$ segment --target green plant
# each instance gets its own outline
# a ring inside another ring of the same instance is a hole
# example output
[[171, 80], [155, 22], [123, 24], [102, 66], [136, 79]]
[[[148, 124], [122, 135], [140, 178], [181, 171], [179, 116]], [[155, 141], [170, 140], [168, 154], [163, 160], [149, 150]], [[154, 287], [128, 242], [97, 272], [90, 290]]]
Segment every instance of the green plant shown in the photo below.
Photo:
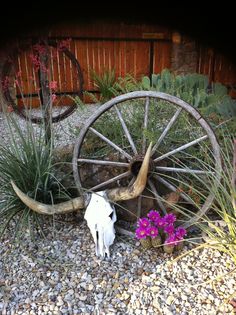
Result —
[[211, 220], [210, 216], [206, 216], [205, 221], [199, 224], [202, 230], [205, 232], [209, 239], [210, 245], [226, 253], [231, 256], [236, 265], [236, 211], [235, 207], [236, 191], [235, 183], [232, 183], [232, 176], [235, 171], [233, 168], [236, 166], [232, 164], [233, 149], [232, 142], [230, 143], [226, 143], [224, 151], [222, 149], [223, 166], [222, 179], [217, 188], [213, 186], [213, 189], [215, 200], [213, 204], [212, 209], [218, 216], [218, 220]]
[[114, 95], [118, 95], [123, 94], [134, 91], [141, 90], [143, 89], [142, 86], [141, 82], [140, 82], [134, 78], [131, 74], [127, 74], [123, 77], [118, 77], [118, 78], [113, 87], [113, 91]]
[[213, 113], [217, 114], [226, 119], [232, 117], [236, 117], [236, 101], [232, 99], [227, 93], [227, 88], [223, 85], [219, 83], [214, 83], [210, 84], [207, 76], [205, 75], [195, 73], [186, 75], [178, 75], [176, 76], [169, 71], [168, 69], [164, 69], [161, 73], [157, 75], [153, 74], [151, 80], [147, 77], [143, 77], [142, 84], [144, 89], [153, 89], [158, 91], [167, 93], [178, 97], [189, 103], [200, 110], [204, 114], [208, 116]]
[[36, 226], [41, 232], [42, 218], [43, 217], [32, 211], [22, 203], [16, 195], [10, 183], [11, 179], [25, 192], [35, 199], [44, 202], [55, 203], [62, 198], [67, 198], [68, 196], [64, 188], [55, 177], [55, 166], [53, 163], [53, 139], [45, 144], [43, 128], [41, 128], [39, 133], [37, 134], [33, 127], [32, 123], [27, 121], [25, 133], [22, 128], [12, 115], [8, 115], [7, 122], [10, 137], [6, 146], [0, 145], [0, 194], [2, 199], [0, 205], [0, 221], [1, 219], [0, 235], [2, 235], [11, 222], [15, 222], [15, 235], [21, 234], [26, 226], [32, 232]]
[[[228, 134], [223, 131], [224, 137], [224, 141], [222, 144], [221, 151], [223, 170], [220, 174], [215, 173], [218, 171], [212, 169], [211, 165], [212, 161], [209, 155], [207, 161], [201, 162], [202, 166], [201, 168], [207, 172], [207, 176], [201, 177], [195, 174], [195, 179], [199, 182], [202, 188], [201, 189], [195, 189], [192, 193], [196, 198], [191, 198], [195, 208], [200, 210], [200, 204], [199, 200], [205, 200], [209, 188], [214, 197], [214, 200], [209, 210], [196, 224], [203, 233], [206, 242], [205, 247], [212, 247], [228, 254], [236, 265], [236, 213], [235, 202], [236, 198], [235, 175], [235, 158], [234, 161], [234, 166], [232, 162], [233, 158], [233, 146], [232, 135]], [[174, 209], [179, 210], [178, 206]], [[214, 180], [219, 177], [221, 179]], [[211, 183], [210, 189], [209, 187], [209, 183]], [[234, 182], [232, 179], [234, 176]]]
[[[104, 70], [103, 74], [99, 75], [96, 71], [92, 69], [90, 72], [91, 77], [96, 87], [100, 93], [100, 102], [105, 102], [112, 98], [114, 95], [114, 90], [113, 90], [116, 79], [115, 75], [115, 71], [114, 69], [110, 70], [108, 69]], [[91, 93], [86, 93], [87, 95], [91, 97], [94, 102], [98, 102], [98, 99]]]

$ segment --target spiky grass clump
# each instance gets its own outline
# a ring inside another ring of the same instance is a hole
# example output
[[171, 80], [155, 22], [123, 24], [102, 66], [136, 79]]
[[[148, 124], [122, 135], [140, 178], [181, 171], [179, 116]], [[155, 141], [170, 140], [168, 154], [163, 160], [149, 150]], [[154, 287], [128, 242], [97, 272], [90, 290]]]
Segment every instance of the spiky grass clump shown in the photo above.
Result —
[[233, 165], [233, 140], [229, 141], [229, 137], [226, 137], [225, 145], [222, 151], [223, 170], [221, 180], [215, 188], [213, 185], [213, 191], [215, 200], [212, 206], [212, 209], [217, 216], [218, 216], [219, 220], [211, 220], [209, 215], [205, 217], [205, 222], [200, 223], [199, 225], [208, 237], [211, 245], [216, 248], [228, 254], [236, 265], [236, 210], [235, 206], [236, 194], [236, 189], [235, 184], [232, 179], [235, 171], [234, 169], [235, 165]]
[[[234, 172], [235, 172], [233, 160], [234, 142], [233, 140], [234, 136], [223, 130], [221, 147], [222, 171], [212, 167], [213, 161], [208, 155], [208, 161], [201, 161], [201, 169], [205, 171], [207, 175], [202, 178], [197, 175], [194, 176], [196, 181], [200, 183], [201, 187], [201, 191], [198, 189], [194, 189], [194, 194], [196, 198], [191, 199], [195, 206], [195, 210], [201, 210], [201, 202], [195, 202], [196, 199], [204, 201], [206, 198], [209, 191], [212, 194], [214, 198], [210, 208], [206, 214], [199, 218], [195, 224], [203, 231], [203, 238], [206, 242], [206, 247], [212, 247], [228, 254], [236, 265], [236, 206], [235, 208], [236, 192], [235, 181], [232, 180]], [[193, 217], [195, 215], [193, 211], [192, 213]], [[190, 211], [187, 216], [191, 215]], [[177, 211], [180, 210], [176, 208]]]
[[24, 131], [12, 114], [7, 116], [7, 127], [9, 130], [9, 139], [7, 145], [0, 145], [0, 223], [0, 237], [4, 232], [11, 222], [15, 222], [14, 230], [14, 234], [19, 236], [24, 230], [24, 228], [28, 228], [31, 232], [39, 229], [42, 231], [41, 227], [43, 220], [43, 216], [34, 212], [22, 203], [16, 195], [10, 183], [10, 179], [14, 181], [20, 189], [36, 200], [47, 203], [56, 203], [57, 199], [65, 197], [66, 193], [62, 186], [55, 176], [53, 161], [53, 139], [46, 143], [43, 128], [37, 133], [31, 122], [26, 122], [26, 130]]

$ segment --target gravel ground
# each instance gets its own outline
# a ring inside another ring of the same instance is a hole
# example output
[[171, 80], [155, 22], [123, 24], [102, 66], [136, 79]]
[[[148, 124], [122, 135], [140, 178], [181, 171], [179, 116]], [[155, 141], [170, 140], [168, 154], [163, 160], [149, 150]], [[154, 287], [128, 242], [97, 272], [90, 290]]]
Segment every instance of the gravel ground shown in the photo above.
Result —
[[[95, 255], [95, 247], [89, 230], [84, 220], [69, 222], [62, 220], [55, 223], [53, 231], [47, 235], [46, 240], [39, 236], [32, 242], [27, 234], [21, 242], [15, 243], [11, 241], [12, 232], [10, 227], [1, 243], [0, 252], [0, 314], [12, 315], [16, 314], [27, 315], [92, 314], [97, 315], [120, 314], [138, 314], [142, 315], [161, 314], [198, 314], [203, 315], [214, 314], [235, 314], [236, 310], [229, 302], [235, 296], [236, 280], [236, 272], [231, 272], [235, 267], [230, 257], [215, 250], [207, 248], [188, 252], [195, 247], [191, 244], [185, 245], [182, 253], [188, 253], [178, 260], [173, 261], [177, 254], [171, 255], [164, 253], [159, 249], [143, 250], [136, 240], [118, 234], [111, 248], [111, 260], [102, 260]], [[70, 128], [81, 123], [81, 115], [73, 114], [69, 118], [58, 124], [58, 145], [73, 143], [74, 137], [70, 135]], [[2, 115], [0, 119], [1, 137], [3, 142], [7, 143], [8, 136], [4, 127], [4, 119]], [[90, 106], [88, 112], [83, 112], [83, 120], [95, 110], [97, 106]], [[22, 129], [25, 121], [21, 120]]]

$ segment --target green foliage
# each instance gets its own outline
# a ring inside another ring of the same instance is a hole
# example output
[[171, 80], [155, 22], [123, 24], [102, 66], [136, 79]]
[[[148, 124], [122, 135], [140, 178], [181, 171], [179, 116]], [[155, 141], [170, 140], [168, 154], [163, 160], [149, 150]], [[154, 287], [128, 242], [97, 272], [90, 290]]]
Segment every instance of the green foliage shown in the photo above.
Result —
[[[143, 85], [144, 89], [150, 89], [159, 91], [174, 95], [187, 102], [200, 110], [204, 114], [209, 115], [213, 113], [220, 115], [224, 118], [236, 117], [236, 101], [231, 99], [231, 98], [227, 93], [227, 88], [223, 85], [219, 83], [212, 83], [211, 90], [209, 90], [210, 84], [207, 76], [199, 74], [178, 75], [176, 76], [172, 74], [169, 70], [165, 69], [158, 75], [152, 75], [152, 84], [148, 86], [149, 85]], [[147, 82], [146, 77], [144, 77], [146, 82]]]
[[20, 189], [31, 197], [39, 201], [47, 203], [56, 203], [62, 198], [67, 198], [66, 192], [55, 176], [55, 169], [53, 163], [53, 147], [52, 140], [45, 144], [45, 139], [42, 130], [38, 135], [29, 121], [25, 133], [21, 127], [11, 114], [8, 118], [8, 126], [10, 138], [7, 146], [0, 145], [0, 194], [2, 199], [0, 203], [0, 235], [2, 235], [11, 221], [15, 222], [15, 234], [18, 235], [23, 232], [24, 228], [28, 228], [32, 232], [37, 228], [41, 230], [42, 216], [34, 212], [22, 203], [16, 195], [10, 183], [10, 179], [14, 181]]
[[[233, 200], [236, 200], [236, 187], [232, 184], [233, 166], [233, 145], [232, 136], [223, 130], [222, 138], [224, 136], [224, 141], [222, 144], [221, 152], [223, 168], [223, 172], [221, 172], [221, 181], [214, 181], [216, 174], [214, 173], [209, 173], [209, 181], [215, 184], [211, 188], [211, 192], [214, 196], [214, 201], [211, 207], [211, 211], [207, 213], [198, 225], [205, 234], [206, 236], [207, 242], [211, 246], [230, 255], [236, 265], [236, 214]], [[206, 170], [210, 171], [212, 170], [209, 164], [211, 161], [210, 159], [204, 166]], [[207, 182], [202, 181], [202, 186], [205, 191], [207, 188]]]
[[[126, 93], [139, 90], [150, 90], [162, 92], [179, 97], [181, 99], [187, 102], [199, 110], [204, 115], [209, 116], [212, 114], [216, 114], [225, 119], [231, 118], [236, 116], [236, 101], [232, 99], [227, 93], [227, 88], [218, 82], [210, 84], [207, 76], [195, 73], [184, 75], [174, 75], [169, 69], [165, 69], [159, 74], [152, 74], [151, 79], [147, 76], [143, 76], [140, 81], [136, 80], [131, 74], [127, 74], [125, 77], [119, 77], [116, 81], [114, 70], [106, 70], [102, 75], [98, 75], [95, 71], [91, 71], [91, 76], [101, 95], [100, 101], [103, 102], [107, 101], [115, 96]], [[93, 102], [97, 103], [99, 100], [91, 93], [85, 92], [89, 95]]]
[[[91, 77], [94, 82], [95, 85], [100, 93], [100, 102], [105, 102], [112, 98], [114, 96], [113, 89], [116, 80], [115, 73], [115, 69], [109, 70], [108, 69], [104, 71], [102, 75], [99, 75], [93, 70], [90, 71]], [[94, 101], [94, 94], [92, 98]], [[91, 96], [91, 93], [89, 93], [89, 96]]]
[[142, 84], [135, 79], [131, 74], [126, 74], [125, 77], [118, 77], [118, 78], [113, 87], [113, 91], [114, 95], [118, 95], [123, 94], [134, 91], [141, 90], [142, 90]]

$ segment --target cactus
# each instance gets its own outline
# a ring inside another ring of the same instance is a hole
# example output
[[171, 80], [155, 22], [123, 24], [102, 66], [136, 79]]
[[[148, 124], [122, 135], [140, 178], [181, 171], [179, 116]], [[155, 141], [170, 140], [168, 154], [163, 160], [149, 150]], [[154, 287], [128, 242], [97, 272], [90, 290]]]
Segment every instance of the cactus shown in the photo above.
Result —
[[151, 88], [151, 83], [149, 77], [145, 76], [142, 78], [142, 86], [144, 90], [150, 90]]

